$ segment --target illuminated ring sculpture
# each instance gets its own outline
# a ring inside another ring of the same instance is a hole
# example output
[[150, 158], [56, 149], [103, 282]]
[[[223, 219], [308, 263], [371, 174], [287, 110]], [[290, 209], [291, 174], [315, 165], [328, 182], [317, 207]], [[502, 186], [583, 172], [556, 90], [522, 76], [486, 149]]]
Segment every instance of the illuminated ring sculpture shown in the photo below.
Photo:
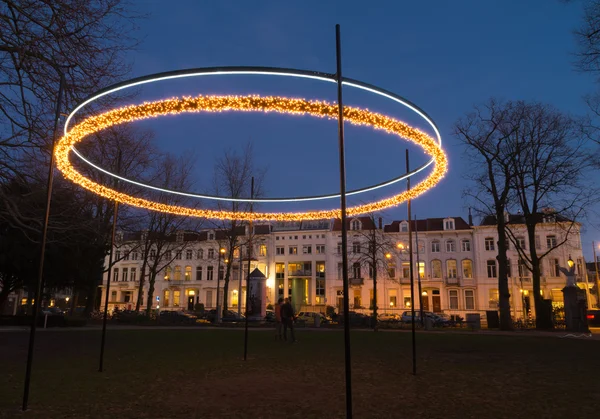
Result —
[[[194, 98], [170, 99], [121, 108], [86, 118], [71, 129], [56, 145], [55, 154], [57, 165], [65, 177], [98, 195], [137, 207], [180, 215], [221, 219], [294, 221], [339, 218], [340, 214], [339, 209], [317, 211], [268, 213], [255, 212], [236, 212], [200, 209], [160, 203], [129, 195], [98, 184], [83, 176], [70, 164], [69, 155], [75, 144], [82, 141], [85, 137], [106, 128], [123, 123], [163, 115], [190, 112], [256, 111], [301, 114], [337, 119], [338, 106], [324, 102], [274, 97], [244, 96], [201, 96]], [[439, 182], [446, 172], [447, 159], [439, 144], [430, 136], [402, 122], [383, 115], [351, 107], [344, 107], [344, 119], [355, 125], [366, 125], [395, 134], [420, 145], [435, 163], [433, 172], [424, 180], [410, 190], [380, 201], [348, 208], [347, 213], [351, 216], [395, 206], [409, 199], [420, 195]], [[85, 106], [85, 101], [74, 112]], [[69, 116], [70, 121], [74, 113]]]
[[[235, 75], [262, 75], [304, 78], [337, 83], [337, 77], [333, 74], [302, 70], [266, 67], [210, 67], [171, 71], [144, 76], [110, 86], [94, 94], [75, 108], [67, 118], [64, 128], [65, 135], [67, 134], [72, 118], [87, 105], [104, 96], [125, 89], [145, 84], [173, 79], [204, 76]], [[319, 200], [341, 197], [339, 193], [289, 198], [233, 198], [179, 191], [170, 190], [134, 181], [111, 172], [95, 164], [84, 157], [77, 149], [73, 147], [72, 151], [84, 162], [97, 170], [122, 181], [158, 191], [195, 198], [227, 201], [248, 202], [291, 202]], [[347, 78], [342, 78], [342, 83], [347, 86], [367, 91], [405, 106], [425, 120], [435, 133], [438, 143], [442, 146], [442, 140], [438, 128], [430, 117], [420, 108], [403, 97], [366, 83]], [[345, 192], [347, 196], [355, 195], [391, 185], [407, 178], [425, 169], [433, 163], [435, 159], [431, 158], [430, 160], [410, 172], [377, 184]]]

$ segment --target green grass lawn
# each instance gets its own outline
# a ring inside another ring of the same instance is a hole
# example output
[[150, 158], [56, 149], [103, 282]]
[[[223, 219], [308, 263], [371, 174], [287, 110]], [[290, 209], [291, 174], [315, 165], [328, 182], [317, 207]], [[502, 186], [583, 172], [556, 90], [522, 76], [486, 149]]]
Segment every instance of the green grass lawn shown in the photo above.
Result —
[[[104, 373], [97, 373], [100, 337], [99, 330], [65, 331], [42, 331], [38, 333], [29, 411], [20, 413], [28, 333], [0, 333], [0, 418], [335, 418], [344, 417], [345, 398], [342, 331], [298, 330], [299, 344], [293, 345], [274, 341], [272, 332], [250, 331], [249, 361], [243, 362], [243, 330], [153, 330], [108, 330]], [[352, 333], [354, 418], [600, 418], [600, 342], [542, 337], [447, 334], [442, 333], [418, 334], [418, 376], [411, 375], [411, 347], [410, 332], [361, 332]]]

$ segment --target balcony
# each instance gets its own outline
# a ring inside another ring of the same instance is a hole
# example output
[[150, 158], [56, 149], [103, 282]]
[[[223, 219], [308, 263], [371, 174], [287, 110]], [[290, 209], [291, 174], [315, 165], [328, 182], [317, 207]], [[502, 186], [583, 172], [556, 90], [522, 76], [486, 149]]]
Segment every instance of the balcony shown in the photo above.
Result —
[[310, 270], [298, 270], [294, 271], [290, 271], [288, 274], [288, 277], [311, 277], [312, 275], [312, 271]]
[[460, 285], [463, 286], [475, 286], [476, 284], [475, 279], [473, 278], [462, 278], [460, 281]]
[[170, 287], [173, 286], [180, 286], [184, 284], [184, 281], [182, 280], [171, 280], [167, 281]]
[[364, 283], [364, 278], [349, 278], [349, 282], [351, 286], [362, 286]]
[[446, 277], [445, 279], [446, 285], [454, 285], [458, 286], [460, 283], [460, 281], [458, 277]]

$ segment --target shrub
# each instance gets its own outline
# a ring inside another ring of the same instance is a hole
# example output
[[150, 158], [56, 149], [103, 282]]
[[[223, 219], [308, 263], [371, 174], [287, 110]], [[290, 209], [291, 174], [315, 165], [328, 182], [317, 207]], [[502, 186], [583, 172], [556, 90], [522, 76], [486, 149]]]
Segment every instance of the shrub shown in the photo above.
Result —
[[273, 310], [274, 308], [275, 307], [271, 304], [268, 304], [266, 308], [268, 310]]
[[196, 303], [194, 307], [195, 312], [202, 313], [204, 313], [205, 309], [205, 307], [203, 303]]
[[332, 319], [336, 317], [336, 314], [335, 307], [328, 305], [326, 308], [326, 316], [332, 318]]

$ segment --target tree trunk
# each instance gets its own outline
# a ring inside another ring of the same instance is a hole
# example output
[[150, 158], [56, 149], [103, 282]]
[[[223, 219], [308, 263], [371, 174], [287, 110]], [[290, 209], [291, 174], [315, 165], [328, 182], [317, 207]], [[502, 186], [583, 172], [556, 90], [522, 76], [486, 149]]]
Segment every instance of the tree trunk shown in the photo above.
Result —
[[378, 314], [377, 287], [377, 270], [375, 267], [373, 270], [373, 314], [372, 318], [373, 324], [373, 330], [376, 331], [378, 330]]
[[541, 261], [538, 257], [535, 245], [535, 229], [536, 225], [527, 223], [527, 225], [529, 244], [530, 242], [529, 248], [532, 270], [532, 279], [534, 299], [534, 303], [536, 314], [536, 329], [541, 329], [546, 330], [553, 329], [552, 315], [551, 310], [547, 306], [541, 294], [541, 278], [540, 265]]
[[144, 260], [140, 274], [140, 281], [138, 289], [138, 293], [136, 301], [136, 305], [135, 312], [139, 313], [143, 297], [143, 289], [145, 281], [146, 264]]
[[155, 287], [156, 272], [153, 270], [150, 274], [149, 279], [149, 286], [147, 298], [147, 304], [146, 313], [149, 318], [150, 315], [152, 310], [154, 293]]
[[504, 216], [504, 210], [496, 212], [497, 224], [498, 241], [497, 245], [498, 249], [498, 254], [496, 258], [499, 264], [498, 269], [499, 306], [500, 316], [500, 330], [508, 331], [513, 330], [513, 323], [510, 308], [510, 293], [508, 283], [508, 279], [507, 264], [508, 264], [506, 244], [506, 234]]
[[[226, 263], [226, 271], [224, 280], [223, 291], [223, 298], [222, 313], [224, 313], [228, 308], [228, 293], [229, 285], [231, 274], [231, 269], [232, 261], [231, 263], [233, 256], [232, 251], [230, 251], [230, 254], [229, 263]], [[238, 301], [239, 303], [239, 299], [238, 297]]]

